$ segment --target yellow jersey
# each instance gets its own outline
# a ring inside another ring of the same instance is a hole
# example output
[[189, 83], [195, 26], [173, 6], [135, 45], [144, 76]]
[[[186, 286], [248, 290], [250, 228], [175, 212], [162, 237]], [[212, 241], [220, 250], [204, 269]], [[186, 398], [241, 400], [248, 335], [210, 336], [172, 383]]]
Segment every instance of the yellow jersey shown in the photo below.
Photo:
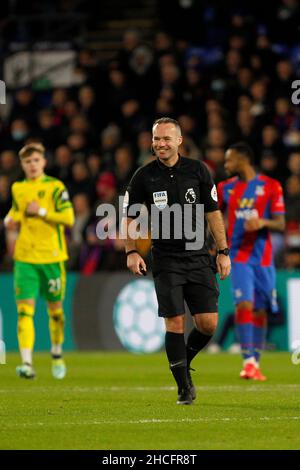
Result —
[[[44, 175], [34, 180], [26, 179], [20, 182], [15, 182], [12, 186], [12, 207], [7, 216], [20, 223], [20, 229], [15, 248], [14, 255], [14, 260], [37, 264], [55, 263], [68, 259], [64, 229], [65, 225], [72, 226], [74, 222], [74, 211], [64, 184], [60, 180]], [[26, 215], [26, 207], [32, 201], [37, 201], [42, 209], [46, 209], [46, 215], [42, 216], [32, 216]]]

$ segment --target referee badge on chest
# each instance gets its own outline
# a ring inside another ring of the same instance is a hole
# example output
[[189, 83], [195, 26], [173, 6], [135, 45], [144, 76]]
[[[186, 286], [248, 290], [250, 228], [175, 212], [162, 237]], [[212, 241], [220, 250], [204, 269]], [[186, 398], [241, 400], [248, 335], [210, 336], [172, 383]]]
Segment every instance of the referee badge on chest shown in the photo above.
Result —
[[153, 195], [153, 200], [156, 207], [161, 210], [165, 208], [167, 206], [168, 202], [168, 198], [167, 191], [160, 191], [158, 192], [154, 192]]

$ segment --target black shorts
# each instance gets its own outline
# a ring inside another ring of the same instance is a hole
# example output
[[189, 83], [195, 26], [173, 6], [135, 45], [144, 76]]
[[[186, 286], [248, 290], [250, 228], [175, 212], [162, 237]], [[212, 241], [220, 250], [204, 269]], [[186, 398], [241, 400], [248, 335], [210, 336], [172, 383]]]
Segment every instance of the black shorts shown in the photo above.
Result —
[[199, 313], [211, 313], [218, 312], [218, 304], [219, 290], [216, 278], [216, 268], [212, 259], [209, 255], [181, 256], [179, 257], [167, 256], [162, 259], [153, 257], [153, 275], [158, 303], [158, 315], [161, 317], [170, 317], [180, 315], [185, 313], [184, 301], [185, 301], [192, 315]]

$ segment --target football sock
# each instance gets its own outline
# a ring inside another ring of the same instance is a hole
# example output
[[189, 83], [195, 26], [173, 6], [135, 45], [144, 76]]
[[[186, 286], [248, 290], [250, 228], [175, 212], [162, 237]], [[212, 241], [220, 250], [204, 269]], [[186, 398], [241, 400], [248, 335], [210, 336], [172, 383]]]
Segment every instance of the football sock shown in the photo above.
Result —
[[253, 338], [253, 313], [251, 309], [237, 309], [236, 314], [235, 321], [237, 334], [241, 346], [241, 350], [244, 361], [254, 357]]
[[165, 337], [165, 344], [166, 352], [169, 362], [170, 369], [177, 384], [179, 389], [181, 390], [188, 387], [187, 371], [186, 350], [185, 342], [183, 333], [175, 333], [167, 331]]
[[17, 305], [18, 317], [18, 338], [19, 348], [23, 364], [24, 363], [32, 364], [32, 352], [34, 344], [35, 335], [33, 318], [34, 312], [34, 306], [24, 303], [20, 303]]
[[193, 328], [188, 337], [186, 349], [187, 361], [187, 366], [189, 367], [192, 360], [198, 353], [200, 351], [206, 346], [212, 337], [212, 335], [206, 335], [201, 332], [197, 329]]
[[263, 350], [265, 343], [266, 334], [267, 326], [267, 317], [266, 312], [265, 314], [257, 315], [253, 315], [253, 340], [254, 354], [257, 366], [259, 366], [259, 362], [262, 349]]
[[54, 359], [58, 359], [62, 357], [62, 345], [58, 344], [53, 344], [51, 347], [51, 354], [53, 358]]
[[51, 353], [57, 354], [61, 355], [61, 346], [64, 341], [64, 313], [62, 308], [48, 308], [49, 322], [49, 326], [51, 342], [52, 345], [51, 349]]
[[20, 351], [22, 362], [23, 364], [32, 365], [32, 349], [22, 348], [21, 347]]

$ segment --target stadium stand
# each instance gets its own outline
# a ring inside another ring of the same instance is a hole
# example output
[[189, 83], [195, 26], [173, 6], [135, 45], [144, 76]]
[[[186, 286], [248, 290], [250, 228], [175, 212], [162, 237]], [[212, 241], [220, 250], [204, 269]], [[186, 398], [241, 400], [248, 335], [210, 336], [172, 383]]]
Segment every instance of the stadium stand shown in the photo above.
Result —
[[[96, 208], [100, 202], [116, 202], [137, 167], [151, 160], [151, 124], [154, 119], [167, 115], [179, 120], [184, 132], [183, 155], [204, 160], [217, 182], [224, 178], [223, 162], [226, 146], [237, 140], [245, 140], [255, 149], [257, 167], [265, 174], [278, 178], [283, 183], [287, 205], [287, 231], [285, 237], [274, 236], [277, 266], [289, 269], [300, 268], [300, 108], [291, 103], [292, 83], [300, 75], [299, 4], [296, 0], [273, 1], [271, 12], [259, 8], [259, 2], [201, 2], [174, 0], [130, 0], [125, 3], [120, 0], [90, 1], [59, 0], [39, 2], [7, 2], [7, 10], [1, 12], [2, 37], [0, 46], [3, 68], [0, 72], [7, 85], [7, 102], [0, 106], [0, 270], [10, 270], [13, 241], [4, 238], [3, 219], [10, 206], [10, 187], [13, 181], [22, 178], [17, 153], [24, 143], [39, 140], [46, 146], [48, 162], [47, 173], [61, 179], [67, 186], [74, 204], [77, 220], [73, 231], [68, 234], [70, 253], [69, 269], [90, 273], [98, 270], [126, 268], [121, 240], [99, 241], [95, 234]], [[34, 62], [51, 52], [64, 59], [63, 68], [50, 60], [45, 70], [35, 70]], [[169, 21], [170, 7], [175, 15], [175, 20]], [[66, 85], [62, 84], [68, 69]]]

